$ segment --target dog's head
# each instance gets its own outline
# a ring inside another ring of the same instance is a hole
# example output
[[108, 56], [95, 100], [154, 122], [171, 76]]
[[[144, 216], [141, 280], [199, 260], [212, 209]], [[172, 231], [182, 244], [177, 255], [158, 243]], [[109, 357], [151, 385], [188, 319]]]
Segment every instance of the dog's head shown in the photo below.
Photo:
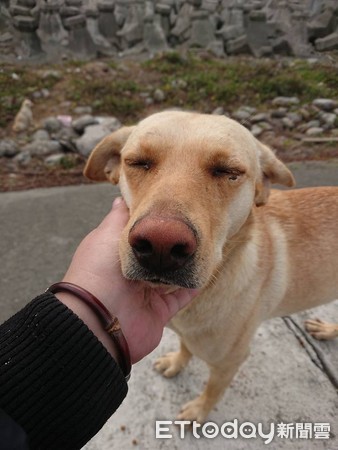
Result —
[[84, 173], [88, 178], [96, 180], [109, 180], [114, 184], [119, 183], [122, 194], [130, 209], [130, 219], [121, 237], [120, 254], [123, 274], [130, 279], [187, 287], [201, 287], [208, 282], [222, 259], [223, 247], [241, 228], [247, 220], [254, 205], [263, 205], [268, 199], [270, 182], [292, 187], [294, 180], [289, 170], [278, 160], [270, 149], [258, 142], [248, 130], [236, 122], [225, 117], [173, 111], [153, 114], [135, 126], [122, 128], [107, 137], [95, 147], [87, 163]]

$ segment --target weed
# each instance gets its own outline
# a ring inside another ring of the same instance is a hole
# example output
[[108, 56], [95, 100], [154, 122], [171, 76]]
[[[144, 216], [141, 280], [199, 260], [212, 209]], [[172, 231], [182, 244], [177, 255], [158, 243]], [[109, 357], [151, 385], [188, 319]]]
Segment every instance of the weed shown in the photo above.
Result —
[[60, 159], [59, 164], [63, 170], [70, 170], [77, 166], [78, 164], [78, 163], [77, 159], [70, 155], [66, 155]]
[[131, 80], [115, 79], [110, 81], [98, 79], [89, 82], [80, 78], [74, 78], [70, 80], [67, 90], [67, 96], [69, 100], [76, 102], [80, 101], [92, 105], [94, 112], [98, 113], [113, 114], [121, 118], [125, 118], [131, 115], [135, 115], [143, 106], [143, 104], [137, 95], [140, 89], [137, 83]]
[[308, 102], [317, 97], [337, 97], [338, 73], [335, 68], [321, 64], [312, 65], [305, 61], [282, 62], [275, 60], [263, 60], [248, 58], [241, 58], [226, 60], [204, 59], [188, 54], [187, 58], [181, 60], [167, 54], [144, 63], [144, 68], [149, 71], [158, 71], [164, 75], [162, 87], [169, 93], [171, 86], [175, 86], [175, 79], [183, 79], [186, 83], [186, 87], [179, 92], [177, 87], [168, 98], [170, 103], [178, 102], [178, 97], [184, 98], [184, 105], [198, 109], [204, 108], [206, 101], [209, 106], [207, 110], [220, 105], [229, 104], [233, 107], [239, 106], [242, 102], [258, 106], [263, 102], [269, 101], [277, 96], [298, 96], [302, 102]]

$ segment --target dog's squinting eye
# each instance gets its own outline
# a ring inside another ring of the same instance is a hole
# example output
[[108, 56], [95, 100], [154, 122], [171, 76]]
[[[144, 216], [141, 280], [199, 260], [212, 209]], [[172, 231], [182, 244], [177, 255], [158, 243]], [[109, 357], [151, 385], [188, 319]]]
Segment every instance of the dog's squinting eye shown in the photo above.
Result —
[[226, 177], [231, 181], [235, 181], [239, 178], [242, 173], [238, 170], [227, 167], [221, 167], [223, 166], [217, 167], [218, 166], [211, 168], [211, 173], [213, 177], [217, 178], [221, 178]]
[[153, 163], [149, 160], [142, 159], [132, 160], [130, 159], [129, 161], [128, 159], [125, 161], [128, 166], [142, 169], [147, 171], [148, 170], [151, 168], [152, 164]]

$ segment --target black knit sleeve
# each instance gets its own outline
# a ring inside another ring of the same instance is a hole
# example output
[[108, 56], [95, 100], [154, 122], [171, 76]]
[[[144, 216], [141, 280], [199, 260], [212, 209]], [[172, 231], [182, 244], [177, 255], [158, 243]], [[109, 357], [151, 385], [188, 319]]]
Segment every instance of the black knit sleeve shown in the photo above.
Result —
[[119, 367], [103, 346], [83, 322], [51, 293], [45, 293], [35, 299], [0, 327], [0, 407], [24, 429], [28, 436], [30, 449], [57, 450], [77, 449], [82, 447], [90, 438], [94, 436], [120, 405], [127, 393], [127, 384]]

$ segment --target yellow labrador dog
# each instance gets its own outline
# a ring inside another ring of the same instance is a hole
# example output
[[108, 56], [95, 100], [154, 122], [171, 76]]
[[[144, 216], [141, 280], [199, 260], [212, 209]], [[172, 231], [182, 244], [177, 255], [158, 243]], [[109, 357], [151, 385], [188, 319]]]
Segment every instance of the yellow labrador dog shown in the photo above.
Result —
[[270, 182], [293, 187], [294, 178], [286, 166], [276, 158], [272, 151], [256, 140], [246, 128], [227, 117], [175, 111], [167, 111], [150, 116], [135, 126], [120, 128], [96, 146], [87, 163], [84, 174], [91, 179], [119, 183], [121, 191], [130, 209], [130, 219], [122, 235], [120, 246], [120, 255], [123, 274], [131, 280], [141, 280], [152, 285], [162, 284], [177, 287], [201, 288], [200, 294], [171, 320], [170, 327], [180, 336], [181, 346], [179, 351], [165, 355], [155, 363], [156, 369], [167, 377], [175, 376], [188, 362], [191, 356], [195, 355], [205, 361], [210, 369], [210, 377], [204, 390], [199, 397], [184, 405], [178, 418], [202, 422], [219, 399], [248, 354], [251, 339], [262, 321], [271, 317], [290, 314], [338, 298], [338, 188], [331, 187], [269, 192]]

